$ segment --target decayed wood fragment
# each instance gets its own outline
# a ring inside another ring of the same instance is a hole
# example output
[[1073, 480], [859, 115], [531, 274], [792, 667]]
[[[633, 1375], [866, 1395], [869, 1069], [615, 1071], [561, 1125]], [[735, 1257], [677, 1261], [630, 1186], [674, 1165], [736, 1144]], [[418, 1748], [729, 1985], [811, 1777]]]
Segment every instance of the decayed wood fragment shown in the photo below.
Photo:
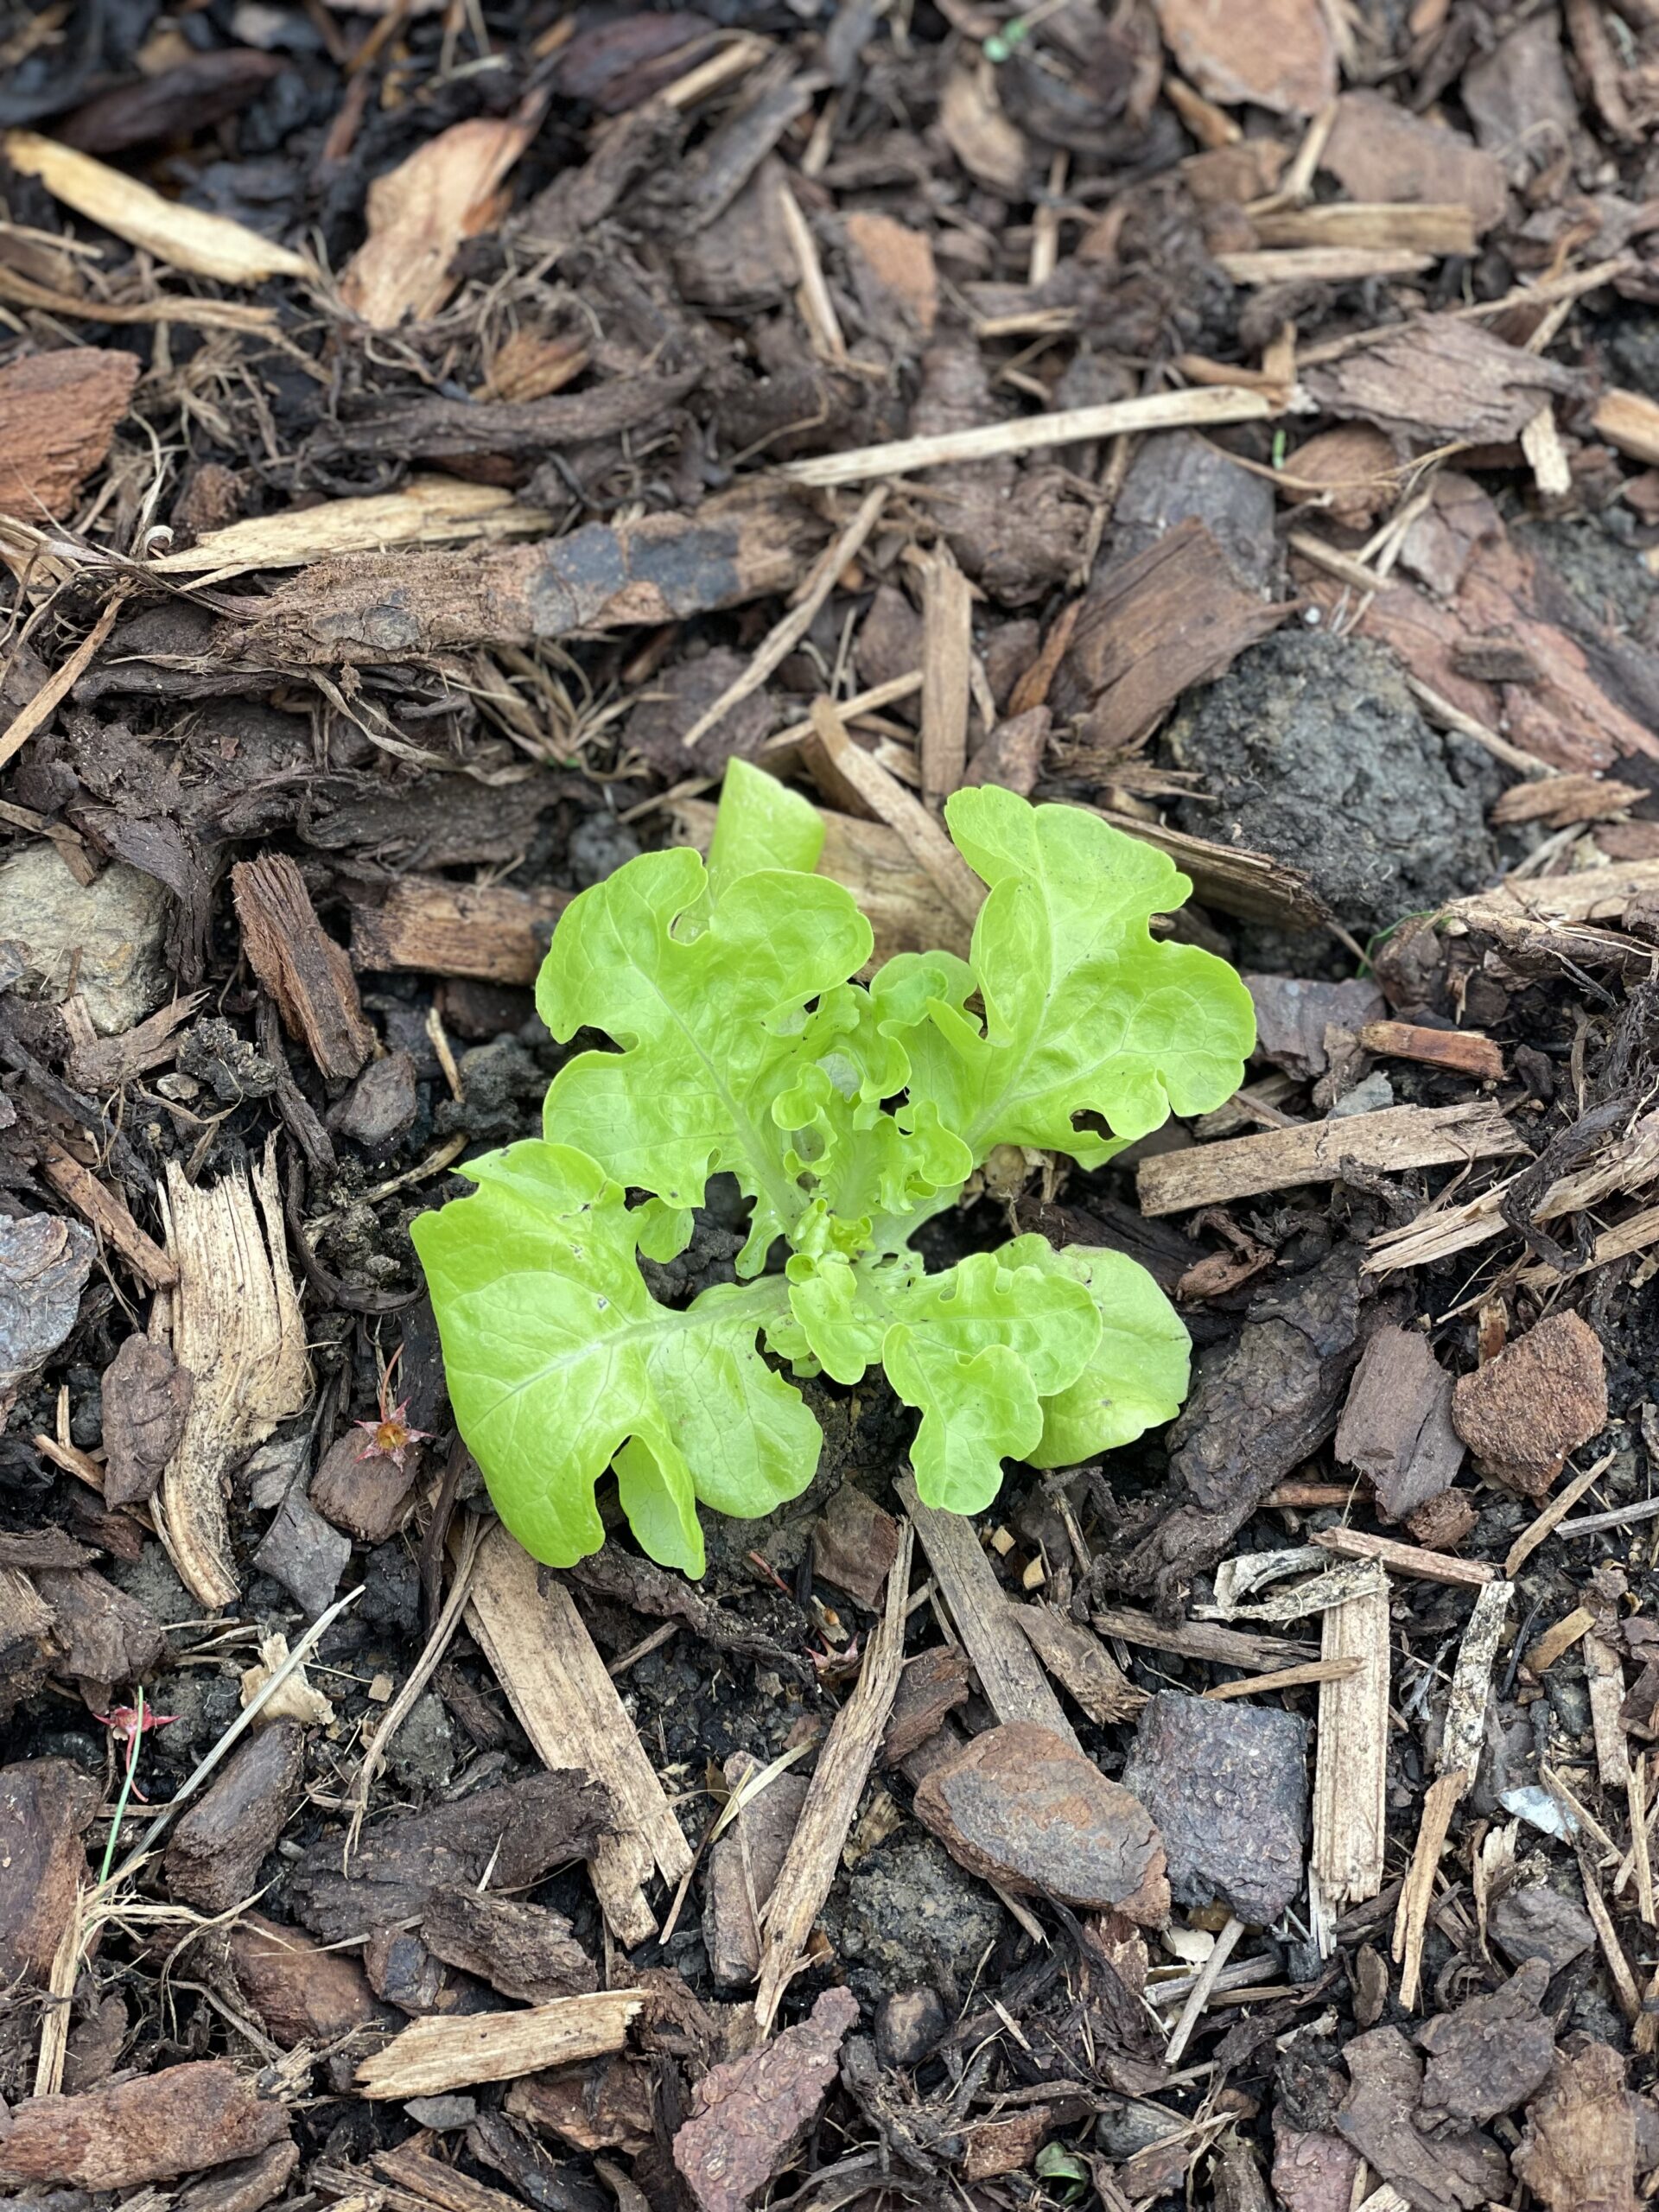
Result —
[[1491, 1039], [1471, 1032], [1440, 1030], [1403, 1021], [1381, 1020], [1365, 1024], [1358, 1033], [1360, 1045], [1366, 1050], [1384, 1057], [1402, 1058], [1483, 1080], [1500, 1081], [1504, 1071], [1501, 1050]]
[[42, 1154], [41, 1172], [52, 1185], [152, 1288], [169, 1288], [177, 1280], [176, 1266], [133, 1217], [124, 1198], [98, 1179], [55, 1141], [48, 1140]]
[[1211, 1662], [1241, 1667], [1255, 1671], [1313, 1660], [1318, 1656], [1311, 1643], [1230, 1628], [1218, 1623], [1198, 1620], [1164, 1622], [1154, 1615], [1126, 1607], [1096, 1609], [1090, 1617], [1097, 1632], [1144, 1648], [1167, 1651]]
[[454, 554], [423, 551], [315, 564], [263, 601], [247, 602], [248, 621], [221, 623], [215, 639], [224, 658], [264, 664], [392, 663], [456, 646], [490, 643], [521, 645], [590, 630], [671, 622], [790, 588], [823, 537], [823, 528], [803, 501], [775, 487], [711, 499], [690, 515], [655, 514], [631, 523], [588, 524], [557, 540], [518, 548], [492, 547]]
[[1423, 1949], [1435, 1873], [1454, 1813], [1473, 1780], [1479, 1758], [1494, 1662], [1515, 1586], [1492, 1580], [1479, 1592], [1459, 1649], [1442, 1730], [1436, 1777], [1425, 1799], [1415, 1846], [1397, 1908], [1393, 1936], [1393, 1957], [1402, 1967], [1399, 2002], [1407, 2012], [1415, 2009]]
[[607, 1921], [620, 1942], [630, 1947], [654, 1935], [658, 1925], [642, 1891], [654, 1868], [671, 1885], [689, 1872], [693, 1856], [613, 1683], [563, 1584], [543, 1573], [505, 1529], [497, 1526], [480, 1545], [468, 1593], [468, 1622], [533, 1745], [550, 1770], [573, 1769], [596, 1777], [612, 1801], [613, 1827], [590, 1859], [593, 1883]]
[[544, 534], [553, 520], [550, 514], [518, 503], [509, 489], [433, 474], [415, 478], [394, 493], [337, 499], [245, 519], [205, 533], [192, 545], [161, 556], [149, 564], [159, 573], [228, 576], [253, 569], [288, 569], [352, 553], [376, 553], [391, 546]]
[[1098, 1726], [1112, 1726], [1135, 1717], [1147, 1696], [1126, 1678], [1096, 1634], [1069, 1618], [1054, 1605], [1038, 1600], [1029, 1605], [1009, 1607], [1014, 1619], [1030, 1642], [1045, 1666]]
[[576, 2063], [624, 2048], [629, 2022], [642, 2008], [644, 1992], [625, 1989], [558, 1999], [525, 2010], [455, 2018], [435, 2016], [418, 2019], [359, 2066], [356, 2078], [362, 2094], [371, 2101], [404, 2100], [515, 2077], [537, 2070]]
[[115, 2190], [173, 2178], [255, 2152], [289, 2134], [289, 2120], [283, 2105], [257, 2096], [226, 2060], [187, 2063], [77, 2095], [39, 2095], [14, 2112], [0, 2148], [0, 2182], [67, 2184], [97, 2191]]
[[928, 876], [944, 902], [955, 910], [960, 920], [972, 922], [985, 898], [985, 889], [932, 814], [892, 773], [849, 737], [834, 706], [826, 696], [813, 702], [812, 715], [815, 734], [835, 769], [868, 808], [904, 841], [919, 869]]
[[1484, 1563], [1462, 1560], [1451, 1555], [1351, 1529], [1337, 1528], [1314, 1533], [1311, 1542], [1348, 1559], [1376, 1560], [1400, 1573], [1427, 1580], [1465, 1586], [1484, 1586], [1494, 1583], [1497, 1571]]
[[889, 1576], [881, 1621], [869, 1637], [858, 1681], [833, 1723], [822, 1751], [779, 1878], [762, 1916], [763, 1940], [754, 2015], [763, 2032], [770, 2028], [788, 1984], [803, 1963], [803, 1948], [836, 1877], [841, 1853], [880, 1745], [901, 1671], [912, 1548], [911, 1531], [906, 1528]]
[[506, 886], [465, 886], [438, 879], [408, 874], [392, 885], [380, 905], [362, 904], [353, 908], [352, 963], [359, 972], [403, 969], [513, 985], [532, 986], [546, 951], [550, 930], [572, 894], [552, 889], [525, 892]]
[[88, 346], [71, 346], [25, 357], [0, 370], [0, 511], [37, 523], [69, 521], [69, 508], [84, 479], [106, 458], [115, 426], [124, 414], [141, 365], [135, 353]]
[[1316, 1931], [1322, 1954], [1330, 1948], [1332, 1921], [1349, 1906], [1374, 1897], [1382, 1886], [1385, 1867], [1387, 1773], [1390, 1678], [1389, 1588], [1384, 1574], [1373, 1588], [1325, 1611], [1322, 1648], [1325, 1662], [1357, 1662], [1355, 1672], [1324, 1681], [1319, 1698], [1310, 1868], [1316, 1887]]
[[1466, 1161], [1522, 1151], [1525, 1145], [1494, 1103], [1477, 1101], [1444, 1108], [1399, 1107], [1294, 1127], [1154, 1156], [1140, 1164], [1136, 1183], [1142, 1212], [1157, 1215], [1232, 1201], [1302, 1183], [1338, 1179], [1345, 1160], [1381, 1173]]
[[234, 1462], [306, 1402], [306, 1335], [287, 1256], [273, 1138], [251, 1173], [234, 1169], [210, 1189], [190, 1185], [175, 1162], [169, 1162], [162, 1203], [169, 1254], [178, 1270], [173, 1346], [179, 1361], [196, 1379], [181, 1441], [163, 1475], [160, 1496], [175, 1562], [188, 1588], [209, 1609], [230, 1604], [239, 1592], [230, 1554], [221, 1483]]
[[363, 1015], [351, 964], [344, 950], [323, 932], [297, 864], [286, 855], [270, 854], [235, 864], [231, 872], [233, 899], [248, 963], [276, 1003], [289, 1034], [305, 1044], [321, 1073], [331, 1079], [345, 1079], [358, 1074], [375, 1047], [374, 1033]]
[[971, 1521], [922, 1503], [911, 1474], [900, 1476], [895, 1485], [915, 1529], [952, 1620], [978, 1675], [985, 1696], [1000, 1722], [1029, 1721], [1052, 1731], [1074, 1750], [1082, 1749], [984, 1554]]

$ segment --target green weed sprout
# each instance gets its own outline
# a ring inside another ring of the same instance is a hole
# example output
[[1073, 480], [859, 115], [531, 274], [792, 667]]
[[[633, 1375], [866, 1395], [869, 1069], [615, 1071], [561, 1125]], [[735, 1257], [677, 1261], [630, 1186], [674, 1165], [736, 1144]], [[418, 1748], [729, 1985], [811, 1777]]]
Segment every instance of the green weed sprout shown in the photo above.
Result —
[[[760, 771], [737, 760], [728, 766], [709, 862], [684, 848], [642, 855], [576, 898], [562, 917], [537, 984], [537, 1008], [556, 1039], [601, 1031], [618, 1049], [582, 1051], [561, 1068], [547, 1095], [543, 1135], [475, 1159], [463, 1171], [478, 1187], [413, 1224], [440, 1328], [454, 1412], [504, 1522], [536, 1558], [567, 1567], [603, 1543], [595, 1484], [613, 1467], [632, 1531], [652, 1559], [697, 1576], [704, 1566], [698, 1503], [738, 1518], [760, 1517], [809, 1485], [823, 1443], [815, 1416], [779, 1366], [853, 1385], [875, 1367], [920, 1418], [910, 1457], [928, 1503], [973, 1514], [995, 1498], [1007, 1458], [1053, 1468], [1124, 1444], [1177, 1412], [1189, 1382], [1187, 1332], [1150, 1274], [1122, 1254], [1024, 1236], [931, 1274], [911, 1243], [997, 1145], [1049, 1148], [1093, 1168], [1177, 1114], [1213, 1109], [1237, 1088], [1254, 1033], [1250, 999], [1227, 963], [1194, 946], [1153, 939], [1148, 920], [1182, 904], [1192, 887], [1165, 855], [1077, 807], [1033, 804], [997, 786], [959, 790], [944, 809], [949, 835], [988, 889], [969, 953], [900, 954], [861, 984], [873, 931], [847, 889], [814, 872], [824, 834], [817, 810]], [[752, 1208], [736, 1282], [706, 1288], [681, 1311], [652, 1297], [636, 1256], [666, 1262], [686, 1249], [709, 1176], [731, 1173]]]

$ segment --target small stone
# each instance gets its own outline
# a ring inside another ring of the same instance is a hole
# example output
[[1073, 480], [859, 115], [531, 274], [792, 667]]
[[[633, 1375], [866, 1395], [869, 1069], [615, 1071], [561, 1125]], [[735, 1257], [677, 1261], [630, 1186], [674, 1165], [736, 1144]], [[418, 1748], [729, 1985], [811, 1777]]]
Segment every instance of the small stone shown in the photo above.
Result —
[[169, 894], [156, 879], [122, 862], [105, 868], [90, 887], [80, 885], [54, 841], [40, 838], [0, 865], [0, 939], [16, 940], [28, 948], [30, 968], [43, 978], [49, 995], [59, 997], [78, 991], [95, 1030], [104, 1036], [121, 1035], [162, 1003], [171, 986], [162, 946]]
[[1608, 1413], [1605, 1357], [1599, 1339], [1588, 1324], [1574, 1313], [1558, 1313], [1541, 1322], [1475, 1371], [1459, 1379], [1453, 1393], [1452, 1420], [1457, 1432], [1475, 1455], [1483, 1472], [1534, 1498], [1543, 1496], [1562, 1470], [1567, 1454], [1593, 1437], [1605, 1427]]
[[1510, 1890], [1490, 1909], [1489, 1925], [1492, 1938], [1517, 1966], [1530, 1960], [1542, 1961], [1553, 1976], [1592, 1948], [1596, 1939], [1593, 1925], [1576, 1900], [1541, 1883], [1533, 1886]]
[[340, 1577], [351, 1556], [351, 1541], [329, 1526], [314, 1509], [297, 1482], [289, 1491], [253, 1556], [254, 1566], [289, 1590], [309, 1621], [321, 1613], [332, 1601]]
[[1220, 1902], [1251, 1925], [1267, 1925], [1275, 1920], [1302, 1888], [1307, 1807], [1306, 1723], [1285, 1711], [1161, 1691], [1144, 1707], [1123, 1779], [1156, 1821], [1167, 1852], [1170, 1889], [1176, 1901], [1192, 1907]]
[[330, 1129], [376, 1155], [387, 1150], [413, 1120], [417, 1108], [416, 1071], [411, 1056], [396, 1050], [369, 1064], [327, 1117]]
[[414, 2098], [404, 2103], [404, 2110], [420, 2126], [439, 2132], [460, 2130], [472, 2124], [479, 2113], [476, 2101], [469, 2096], [454, 2094]]
[[435, 1791], [448, 1783], [454, 1771], [455, 1755], [454, 1731], [443, 1701], [430, 1690], [419, 1696], [392, 1743], [387, 1762], [394, 1776], [405, 1788], [423, 1792]]
[[882, 1999], [874, 2019], [877, 2052], [883, 2063], [891, 2068], [912, 2068], [930, 2057], [944, 2032], [946, 2023], [944, 2007], [937, 1993], [928, 1987], [892, 1993]]
[[1143, 1925], [1161, 1921], [1170, 1907], [1163, 1844], [1145, 1806], [1057, 1734], [1033, 1723], [1014, 1722], [986, 1731], [927, 1776], [915, 1792], [915, 1813], [969, 1871], [1020, 1892], [1051, 1896], [1076, 1907], [1117, 1910]]

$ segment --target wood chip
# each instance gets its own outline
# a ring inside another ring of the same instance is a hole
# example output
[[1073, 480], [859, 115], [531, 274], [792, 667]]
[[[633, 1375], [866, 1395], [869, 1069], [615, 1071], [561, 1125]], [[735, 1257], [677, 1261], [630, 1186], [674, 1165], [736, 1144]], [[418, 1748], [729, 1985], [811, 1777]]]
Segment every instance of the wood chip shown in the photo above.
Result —
[[401, 876], [379, 905], [360, 904], [353, 908], [352, 962], [359, 972], [400, 969], [512, 985], [533, 986], [546, 951], [551, 929], [572, 894], [554, 889], [524, 892], [507, 886], [465, 886], [435, 877]]
[[355, 2079], [363, 2097], [377, 2101], [430, 2095], [582, 2062], [621, 2050], [626, 2045], [628, 2024], [643, 2008], [645, 1992], [626, 1989], [562, 1998], [526, 2010], [459, 2017], [435, 2016], [416, 2020], [359, 2066]]
[[1345, 1558], [1375, 1560], [1397, 1573], [1423, 1580], [1462, 1586], [1483, 1586], [1495, 1582], [1497, 1570], [1484, 1563], [1466, 1560], [1358, 1530], [1338, 1528], [1314, 1532], [1310, 1541], [1316, 1546]]
[[1643, 394], [1616, 388], [1603, 393], [1595, 404], [1592, 418], [1596, 433], [1628, 457], [1650, 467], [1659, 467], [1659, 403]]
[[1333, 1919], [1349, 1907], [1377, 1896], [1384, 1879], [1390, 1685], [1389, 1587], [1385, 1575], [1376, 1587], [1325, 1611], [1323, 1620], [1323, 1654], [1326, 1662], [1357, 1662], [1355, 1672], [1324, 1682], [1319, 1697], [1310, 1872], [1317, 1889], [1317, 1935], [1323, 1956], [1332, 1948]]
[[943, 541], [929, 558], [924, 575], [923, 620], [924, 623], [922, 712], [920, 752], [923, 794], [936, 807], [962, 784], [967, 761], [972, 645], [972, 588]]
[[240, 1591], [230, 1553], [224, 1500], [225, 1479], [236, 1462], [307, 1402], [308, 1372], [305, 1328], [288, 1262], [273, 1137], [254, 1168], [235, 1167], [212, 1187], [191, 1185], [176, 1162], [168, 1161], [162, 1204], [168, 1252], [180, 1278], [174, 1294], [174, 1351], [196, 1380], [181, 1440], [163, 1475], [159, 1499], [174, 1562], [189, 1590], [209, 1610], [232, 1603]]
[[321, 930], [298, 864], [284, 855], [265, 854], [255, 860], [235, 863], [231, 872], [233, 899], [248, 963], [276, 1001], [289, 1034], [304, 1043], [320, 1072], [328, 1079], [344, 1079], [358, 1074], [375, 1047], [375, 1034], [364, 1015], [348, 956]]
[[1418, 256], [1471, 256], [1476, 249], [1475, 224], [1469, 207], [1459, 203], [1365, 202], [1351, 201], [1283, 209], [1251, 217], [1252, 226], [1262, 247], [1354, 249]]
[[877, 816], [903, 838], [915, 861], [963, 920], [971, 922], [986, 896], [984, 886], [969, 868], [936, 818], [890, 772], [849, 737], [832, 703], [822, 696], [813, 702], [814, 731], [833, 766]]
[[1459, 1163], [1522, 1151], [1525, 1145], [1496, 1105], [1484, 1100], [1441, 1108], [1405, 1106], [1342, 1117], [1152, 1156], [1136, 1172], [1141, 1211], [1153, 1216], [1233, 1201], [1300, 1184], [1340, 1179], [1344, 1160], [1373, 1173], [1398, 1173], [1411, 1168]]
[[[1486, 1081], [1501, 1081], [1504, 1070], [1502, 1052], [1495, 1041], [1472, 1032], [1436, 1029], [1403, 1021], [1379, 1020], [1364, 1023], [1357, 1034], [1363, 1049], [1382, 1057], [1400, 1058]], [[1550, 786], [1522, 786], [1522, 790], [1544, 790]]]
[[211, 575], [216, 582], [250, 570], [292, 567], [351, 553], [514, 535], [544, 536], [554, 519], [543, 511], [518, 503], [512, 492], [494, 485], [468, 483], [446, 476], [417, 476], [396, 493], [331, 500], [247, 519], [203, 533], [193, 545], [160, 556], [148, 564], [160, 574]]
[[5, 133], [0, 145], [14, 171], [37, 178], [57, 200], [166, 264], [233, 285], [256, 283], [278, 275], [314, 281], [319, 273], [311, 261], [235, 221], [168, 200], [122, 171], [31, 131], [15, 129]]
[[671, 1885], [690, 1872], [693, 1856], [613, 1681], [563, 1583], [543, 1573], [504, 1528], [497, 1526], [482, 1542], [474, 1567], [467, 1605], [467, 1621], [543, 1764], [551, 1770], [575, 1770], [597, 1777], [611, 1797], [614, 1826], [589, 1862], [594, 1890], [617, 1939], [630, 1948], [656, 1934], [657, 1922], [642, 1891], [654, 1868]]
[[1090, 1617], [1099, 1634], [1147, 1649], [1167, 1651], [1213, 1663], [1241, 1667], [1255, 1673], [1280, 1665], [1299, 1663], [1319, 1656], [1312, 1644], [1236, 1629], [1207, 1621], [1166, 1622], [1129, 1607], [1096, 1609]]
[[1313, 114], [1334, 99], [1338, 87], [1338, 52], [1329, 17], [1319, 0], [1257, 0], [1247, 13], [1215, 3], [1215, 0], [1155, 0], [1159, 29], [1184, 74], [1206, 98], [1226, 105], [1252, 105], [1281, 114]]
[[152, 1288], [167, 1288], [177, 1282], [179, 1271], [171, 1259], [138, 1224], [120, 1193], [99, 1179], [60, 1145], [48, 1139], [42, 1148], [41, 1171], [48, 1180]]
[[1000, 1722], [1030, 1721], [1052, 1731], [1076, 1750], [1080, 1745], [979, 1541], [971, 1521], [921, 1503], [912, 1476], [907, 1473], [899, 1478], [895, 1486], [915, 1529], [957, 1631], [975, 1667], [984, 1695]]
[[79, 486], [107, 457], [114, 428], [124, 413], [141, 365], [136, 353], [88, 346], [68, 346], [19, 359], [0, 371], [0, 512], [37, 522], [67, 523]]
[[1073, 1621], [1052, 1605], [1039, 1599], [1033, 1604], [1012, 1605], [1009, 1611], [1047, 1669], [1097, 1726], [1111, 1726], [1135, 1717], [1147, 1696], [1126, 1678], [1095, 1633]]
[[403, 162], [370, 180], [365, 205], [367, 238], [348, 262], [339, 280], [340, 299], [348, 309], [373, 327], [391, 329], [408, 315], [418, 323], [437, 315], [456, 287], [450, 268], [461, 242], [499, 224], [508, 203], [499, 188], [533, 136], [545, 102], [545, 93], [532, 93], [514, 118], [473, 117], [423, 140]]
[[1339, 283], [1423, 275], [1433, 268], [1433, 255], [1420, 251], [1371, 249], [1342, 245], [1310, 245], [1271, 251], [1244, 251], [1217, 254], [1216, 263], [1230, 282], [1243, 287], [1260, 288], [1293, 283]]
[[754, 2016], [763, 2033], [770, 2028], [788, 1984], [804, 1962], [803, 1948], [835, 1879], [842, 1853], [885, 1729], [902, 1668], [912, 1546], [909, 1529], [901, 1531], [899, 1551], [889, 1575], [882, 1619], [868, 1639], [858, 1681], [830, 1727], [779, 1876], [762, 1917], [763, 1940]]

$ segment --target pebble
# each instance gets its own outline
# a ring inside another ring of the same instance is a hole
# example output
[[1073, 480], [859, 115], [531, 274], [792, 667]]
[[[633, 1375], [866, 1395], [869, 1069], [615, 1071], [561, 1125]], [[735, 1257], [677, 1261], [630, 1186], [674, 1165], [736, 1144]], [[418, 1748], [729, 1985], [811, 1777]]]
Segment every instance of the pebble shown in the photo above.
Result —
[[1177, 1902], [1193, 1907], [1222, 1903], [1249, 1925], [1267, 1925], [1275, 1921], [1302, 1888], [1307, 1811], [1306, 1723], [1285, 1711], [1161, 1691], [1143, 1709], [1123, 1781], [1144, 1802], [1163, 1834], [1171, 1891]]

